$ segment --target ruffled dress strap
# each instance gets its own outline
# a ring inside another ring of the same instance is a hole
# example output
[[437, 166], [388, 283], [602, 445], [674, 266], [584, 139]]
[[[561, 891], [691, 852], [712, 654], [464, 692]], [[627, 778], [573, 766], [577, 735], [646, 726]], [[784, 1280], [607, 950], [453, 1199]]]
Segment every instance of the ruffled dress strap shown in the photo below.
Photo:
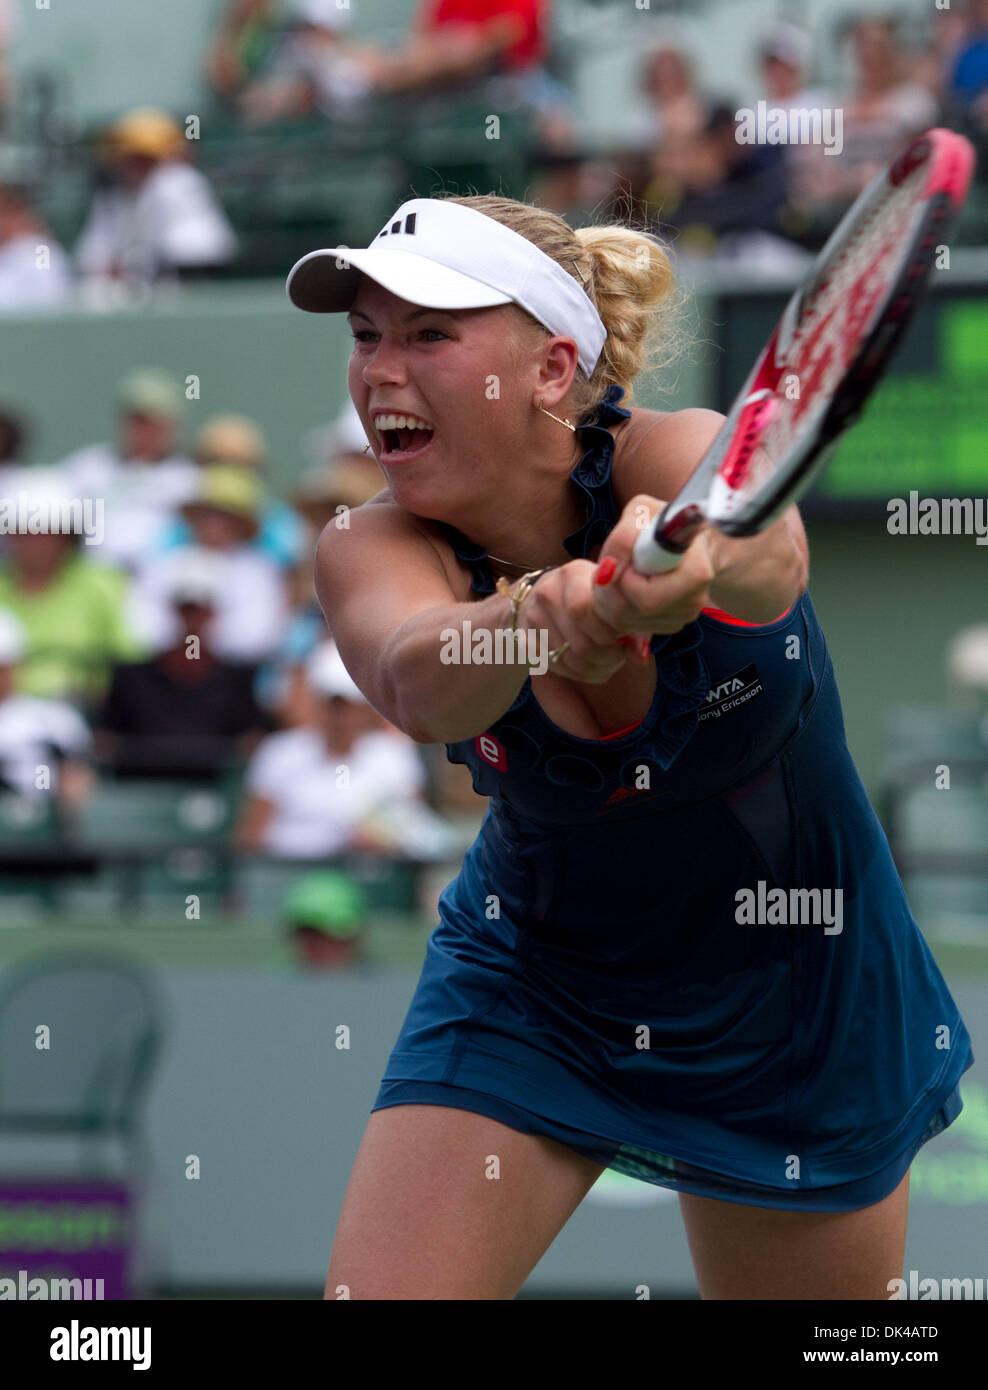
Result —
[[[710, 688], [708, 671], [699, 651], [703, 638], [703, 628], [694, 621], [676, 633], [668, 635], [653, 634], [649, 648], [656, 660], [662, 697], [652, 735], [655, 747], [654, 757], [664, 769], [669, 767], [698, 726], [700, 709]], [[611, 385], [595, 413], [584, 418], [577, 428], [588, 446], [569, 476], [586, 496], [589, 510], [585, 521], [562, 541], [572, 558], [585, 558], [598, 546], [603, 544], [619, 518], [611, 479], [615, 441], [609, 427], [631, 418], [631, 410], [618, 404], [624, 393], [622, 386]], [[496, 582], [487, 560], [488, 551], [451, 526], [440, 522], [441, 528], [458, 559], [472, 571], [471, 589], [482, 597], [496, 592]], [[528, 677], [505, 717], [515, 714], [531, 697], [531, 681]]]

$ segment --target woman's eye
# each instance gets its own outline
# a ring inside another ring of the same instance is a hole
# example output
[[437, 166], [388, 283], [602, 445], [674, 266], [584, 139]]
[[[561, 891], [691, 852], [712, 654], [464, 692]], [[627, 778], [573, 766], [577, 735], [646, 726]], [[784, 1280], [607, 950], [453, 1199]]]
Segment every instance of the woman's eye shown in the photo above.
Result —
[[[370, 330], [356, 330], [352, 332], [353, 341], [358, 342], [374, 341], [379, 336]], [[434, 335], [438, 339], [444, 339], [448, 336], [440, 330], [431, 328], [421, 330], [421, 336]]]

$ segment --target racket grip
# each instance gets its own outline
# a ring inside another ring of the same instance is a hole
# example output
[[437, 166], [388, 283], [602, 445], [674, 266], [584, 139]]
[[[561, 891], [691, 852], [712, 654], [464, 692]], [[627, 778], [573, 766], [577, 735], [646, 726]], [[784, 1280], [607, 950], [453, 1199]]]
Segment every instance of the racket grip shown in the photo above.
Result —
[[654, 520], [650, 527], [642, 531], [635, 543], [632, 556], [634, 568], [642, 574], [655, 574], [668, 572], [679, 566], [690, 544], [704, 524], [704, 516], [701, 508], [694, 504], [684, 508], [667, 520], [668, 507]]
[[642, 532], [636, 541], [633, 552], [633, 565], [638, 572], [644, 574], [652, 574], [668, 572], [676, 568], [681, 563], [684, 551], [668, 549], [655, 539], [652, 529]]

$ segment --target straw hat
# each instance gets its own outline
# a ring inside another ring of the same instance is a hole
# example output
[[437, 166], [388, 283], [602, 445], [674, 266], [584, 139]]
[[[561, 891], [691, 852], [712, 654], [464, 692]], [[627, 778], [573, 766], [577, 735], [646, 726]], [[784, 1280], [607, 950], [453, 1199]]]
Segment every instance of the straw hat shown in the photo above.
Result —
[[208, 463], [218, 459], [253, 467], [260, 467], [265, 462], [266, 446], [263, 434], [254, 421], [244, 415], [226, 414], [213, 417], [204, 424], [195, 438], [194, 453], [199, 460]]
[[202, 468], [198, 492], [182, 506], [181, 510], [188, 520], [194, 520], [197, 509], [208, 508], [222, 511], [234, 516], [241, 522], [247, 535], [252, 538], [259, 530], [259, 517], [265, 492], [257, 477], [237, 463], [217, 462]]
[[105, 138], [106, 147], [110, 153], [142, 156], [158, 160], [164, 160], [176, 157], [185, 148], [185, 140], [181, 127], [163, 110], [150, 107], [134, 108], [120, 118], [109, 130]]

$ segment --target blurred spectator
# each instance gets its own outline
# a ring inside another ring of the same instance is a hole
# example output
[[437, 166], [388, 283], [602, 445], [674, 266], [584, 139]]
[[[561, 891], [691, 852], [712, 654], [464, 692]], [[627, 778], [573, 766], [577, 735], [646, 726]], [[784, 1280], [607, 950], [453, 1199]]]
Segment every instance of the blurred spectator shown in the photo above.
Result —
[[[372, 95], [433, 88], [484, 72], [498, 55], [510, 50], [523, 34], [524, 22], [517, 15], [499, 12], [513, 8], [506, 3], [474, 5], [469, 19], [460, 18], [449, 26], [431, 16], [424, 31], [413, 35], [401, 50], [393, 51], [347, 38], [344, 33], [350, 18], [348, 9], [338, 7], [335, 0], [297, 0], [293, 11], [298, 25], [259, 82], [249, 85], [239, 101], [246, 120], [253, 124], [297, 118], [315, 111], [331, 118], [350, 115]], [[441, 23], [441, 42], [433, 31]], [[439, 10], [453, 8], [440, 2]]]
[[929, 17], [927, 23], [927, 42], [922, 49], [913, 49], [908, 56], [908, 75], [927, 89], [942, 106], [941, 116], [946, 124], [952, 124], [956, 105], [950, 90], [952, 73], [958, 56], [965, 45], [971, 9], [963, 0], [948, 9], [936, 9]]
[[207, 73], [214, 91], [223, 99], [232, 101], [262, 72], [276, 50], [282, 27], [274, 13], [275, 7], [271, 0], [228, 0], [208, 50]]
[[[688, 173], [685, 163], [687, 150], [704, 126], [709, 112], [708, 104], [697, 89], [692, 65], [686, 55], [675, 46], [661, 45], [646, 55], [641, 73], [641, 87], [648, 100], [649, 108], [643, 119], [631, 127], [624, 142], [629, 149], [638, 150], [643, 161], [644, 188], [658, 180], [664, 191], [670, 183], [678, 188]], [[661, 200], [661, 192], [653, 189], [651, 201]], [[632, 194], [640, 195], [643, 188], [637, 188], [632, 178]]]
[[[23, 417], [14, 410], [0, 405], [0, 497], [11, 497], [24, 462], [23, 456], [26, 451], [27, 433], [27, 425]], [[5, 538], [0, 534], [0, 556], [4, 553]]]
[[[194, 441], [193, 456], [200, 468], [215, 463], [235, 465], [252, 471], [259, 479], [263, 478], [267, 449], [263, 434], [255, 422], [244, 416], [231, 414], [213, 417], [203, 425]], [[257, 536], [251, 543], [253, 547], [285, 568], [291, 568], [298, 563], [305, 547], [304, 526], [296, 512], [280, 499], [267, 495], [262, 499]], [[192, 535], [185, 518], [175, 517], [162, 548], [168, 548], [191, 543]]]
[[206, 778], [221, 774], [243, 761], [269, 726], [253, 697], [254, 666], [223, 660], [213, 648], [211, 629], [222, 591], [222, 569], [210, 553], [185, 551], [181, 566], [170, 575], [165, 594], [175, 619], [172, 640], [149, 661], [115, 666], [106, 700], [95, 721], [101, 758], [112, 764], [115, 775]]
[[353, 963], [359, 956], [368, 914], [365, 896], [359, 885], [339, 871], [326, 870], [302, 876], [294, 883], [285, 900], [283, 916], [292, 945], [301, 964], [311, 968], [337, 969]]
[[305, 473], [293, 500], [297, 512], [306, 520], [308, 541], [305, 554], [295, 572], [296, 584], [292, 616], [273, 659], [262, 673], [258, 688], [259, 697], [281, 725], [290, 727], [307, 722], [311, 716], [311, 692], [305, 676], [305, 663], [313, 649], [327, 638], [327, 626], [314, 589], [314, 562], [316, 541], [327, 524], [342, 526], [347, 523], [349, 510], [362, 505], [381, 490], [384, 481], [376, 462], [371, 455], [375, 478], [364, 461], [357, 462], [353, 453], [344, 453], [334, 462]]
[[378, 490], [387, 484], [376, 459], [370, 451], [365, 430], [352, 400], [348, 395], [337, 416], [328, 424], [308, 432], [302, 440], [302, 448], [312, 466], [313, 477], [324, 467], [344, 462], [350, 463], [366, 471], [368, 478], [378, 479]]
[[499, 65], [510, 70], [534, 68], [545, 60], [548, 44], [548, 31], [551, 5], [545, 0], [423, 0], [413, 22], [413, 42], [418, 41], [424, 47], [442, 47], [451, 44], [478, 45], [481, 34], [492, 31], [502, 36], [496, 49]]
[[988, 744], [988, 622], [966, 626], [955, 633], [947, 649], [947, 673], [951, 707], [973, 718], [981, 718], [982, 737]]
[[98, 188], [74, 251], [80, 271], [93, 280], [98, 296], [108, 283], [123, 282], [125, 286], [144, 286], [159, 280], [205, 274], [227, 265], [236, 252], [236, 235], [204, 175], [187, 162], [190, 143], [169, 115], [154, 108], [138, 108], [125, 115], [109, 130], [104, 147], [104, 187]]
[[679, 201], [670, 200], [659, 209], [662, 222], [678, 230], [677, 250], [683, 255], [728, 260], [743, 259], [749, 271], [761, 267], [771, 272], [804, 266], [810, 257], [788, 239], [790, 212], [784, 166], [767, 146], [739, 143], [734, 107], [717, 106], [702, 131], [689, 145], [690, 173]]
[[376, 90], [383, 77], [384, 54], [345, 39], [343, 32], [349, 22], [349, 12], [336, 7], [335, 0], [298, 0], [291, 11], [295, 27], [260, 78], [242, 90], [238, 104], [247, 123], [255, 125], [304, 117], [314, 110], [333, 118], [360, 104]]
[[[13, 613], [24, 627], [28, 648], [17, 674], [18, 688], [28, 694], [91, 703], [102, 696], [113, 664], [141, 657], [143, 648], [126, 621], [126, 575], [93, 562], [82, 548], [81, 533], [63, 530], [35, 531], [19, 530], [7, 534], [7, 545], [0, 567], [0, 607]], [[25, 515], [54, 518], [66, 514], [75, 502], [54, 470], [30, 468], [15, 480], [12, 498], [23, 499]]]
[[368, 457], [374, 468], [367, 467], [365, 462], [356, 460], [352, 455], [340, 455], [337, 459], [322, 467], [306, 471], [300, 479], [292, 500], [295, 508], [308, 524], [311, 536], [316, 540], [325, 527], [331, 523], [341, 528], [349, 525], [348, 514], [352, 509], [361, 506], [386, 488], [387, 484], [373, 456]]
[[840, 101], [844, 111], [843, 152], [836, 156], [816, 159], [813, 174], [817, 202], [848, 202], [859, 194], [909, 138], [936, 124], [939, 112], [937, 101], [925, 85], [906, 77], [906, 57], [898, 38], [898, 22], [893, 16], [857, 19], [848, 26], [856, 71], [855, 87]]
[[53, 796], [62, 810], [76, 809], [85, 799], [93, 782], [89, 763], [92, 741], [90, 730], [76, 709], [66, 702], [16, 693], [18, 670], [28, 646], [23, 626], [10, 612], [0, 611], [0, 787], [27, 798]]
[[304, 663], [315, 646], [327, 638], [327, 626], [314, 591], [314, 562], [316, 542], [326, 523], [345, 520], [346, 510], [363, 504], [387, 483], [368, 445], [366, 432], [349, 395], [333, 422], [306, 433], [301, 446], [312, 464], [300, 480], [292, 501], [294, 513], [302, 522], [304, 536], [301, 554], [294, 571], [292, 615], [272, 660], [262, 669], [257, 686], [259, 700], [282, 726], [292, 727], [309, 719], [309, 691], [304, 676]]
[[27, 426], [24, 418], [13, 410], [0, 406], [0, 468], [5, 468], [22, 463], [27, 437]]
[[[835, 106], [834, 96], [822, 88], [806, 86], [807, 73], [812, 63], [813, 43], [808, 33], [790, 24], [780, 21], [766, 33], [758, 52], [764, 99], [773, 110], [822, 112]], [[825, 155], [819, 146], [793, 141], [787, 144], [769, 147], [785, 165], [788, 202], [794, 205], [810, 205], [816, 196], [815, 180], [817, 164], [821, 158], [832, 159], [840, 156]]]
[[13, 0], [0, 0], [0, 131], [6, 126], [11, 96], [12, 84], [7, 55], [11, 49], [16, 17], [16, 10]]
[[543, 150], [561, 155], [575, 153], [577, 134], [570, 91], [547, 71], [545, 64], [550, 42], [551, 0], [423, 0], [413, 23], [413, 29], [402, 59], [411, 65], [435, 63], [435, 54], [461, 55], [462, 69], [436, 75], [432, 84], [488, 76], [492, 79], [487, 87], [493, 109], [513, 109], [519, 106], [531, 112]]
[[168, 598], [177, 575], [188, 562], [190, 549], [201, 548], [209, 552], [220, 581], [211, 639], [216, 653], [227, 660], [254, 663], [267, 659], [276, 649], [288, 615], [287, 585], [280, 566], [251, 546], [258, 533], [258, 519], [263, 496], [261, 485], [251, 472], [235, 464], [216, 463], [201, 469], [197, 493], [181, 510], [193, 535], [194, 547], [180, 547], [151, 557], [138, 573], [134, 590], [132, 614], [135, 628], [158, 650], [168, 645], [176, 636], [175, 616]]
[[965, 10], [966, 31], [963, 44], [951, 68], [948, 79], [948, 95], [953, 107], [969, 120], [974, 128], [982, 134], [988, 131], [988, 0], [970, 0]]
[[0, 311], [16, 312], [57, 306], [69, 300], [72, 294], [72, 278], [70, 262], [67, 254], [33, 207], [27, 181], [0, 163]]
[[77, 496], [102, 500], [105, 522], [103, 543], [93, 548], [95, 559], [133, 569], [161, 544], [177, 507], [194, 495], [199, 483], [199, 468], [178, 449], [178, 429], [184, 405], [181, 388], [169, 373], [152, 367], [129, 374], [119, 385], [117, 397], [117, 442], [95, 444], [79, 449], [63, 459], [60, 466], [68, 488]]
[[263, 741], [248, 766], [245, 783], [247, 794], [236, 836], [241, 849], [292, 858], [316, 858], [357, 849], [374, 849], [399, 854], [424, 852], [423, 858], [440, 843], [445, 853], [449, 836], [445, 826], [419, 799], [425, 784], [425, 772], [414, 743], [394, 728], [384, 728], [347, 672], [334, 644], [326, 641], [314, 650], [307, 664], [307, 678], [316, 698], [309, 724], [275, 733]]

